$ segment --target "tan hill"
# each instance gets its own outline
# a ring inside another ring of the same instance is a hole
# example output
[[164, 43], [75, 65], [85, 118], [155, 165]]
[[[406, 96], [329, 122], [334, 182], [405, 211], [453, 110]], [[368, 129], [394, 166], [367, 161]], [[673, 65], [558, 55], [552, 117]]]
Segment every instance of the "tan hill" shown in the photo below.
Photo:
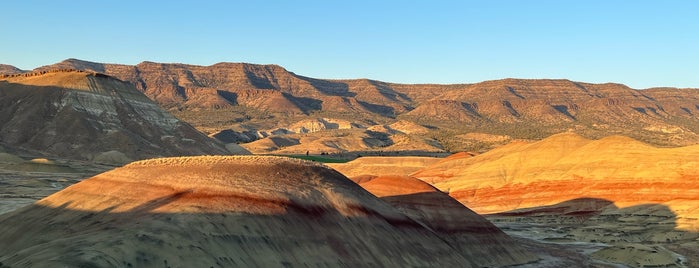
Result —
[[[388, 175], [384, 176], [363, 176], [353, 179], [366, 190], [392, 205], [400, 211], [434, 231], [442, 238], [463, 254], [468, 259], [488, 267], [499, 267], [537, 261], [537, 257], [523, 249], [512, 239], [487, 220], [464, 206], [444, 193], [424, 182], [412, 177], [396, 175]], [[477, 245], [477, 250], [473, 250], [473, 245]]]
[[[337, 172], [316, 163], [277, 157], [229, 157], [158, 158], [134, 163], [82, 181], [44, 199], [31, 206], [0, 216], [0, 263], [11, 266], [175, 266], [180, 267], [295, 266], [423, 266], [481, 267], [485, 258], [467, 259], [462, 254], [482, 251], [480, 244], [464, 244], [458, 251], [434, 232], [369, 193]], [[514, 245], [496, 245], [492, 248], [513, 246], [513, 251], [503, 250], [495, 257], [499, 259], [515, 259], [520, 257]]]
[[622, 207], [648, 203], [665, 204], [677, 215], [678, 228], [695, 231], [699, 229], [697, 222], [699, 218], [699, 189], [696, 185], [699, 181], [699, 146], [672, 148], [658, 148], [621, 136], [612, 136], [597, 140], [590, 140], [571, 133], [564, 133], [536, 142], [516, 142], [477, 156], [439, 163], [412, 174], [444, 191], [478, 213], [495, 213], [524, 208], [545, 206], [583, 197], [609, 200]]
[[269, 129], [245, 130], [241, 131], [225, 130], [213, 133], [209, 135], [225, 143], [247, 143], [242, 146], [255, 153], [262, 154], [301, 154], [308, 152], [315, 154], [328, 153], [352, 153], [359, 154], [372, 151], [380, 155], [382, 151], [424, 154], [440, 153], [444, 151], [439, 142], [431, 138], [425, 138], [421, 136], [431, 130], [425, 127], [409, 122], [401, 121], [388, 125], [376, 125], [368, 126], [361, 122], [329, 118], [313, 118], [311, 119], [303, 119], [294, 123], [278, 122], [274, 128]]
[[407, 175], [439, 161], [439, 158], [431, 157], [403, 156], [395, 157], [365, 156], [356, 159], [346, 163], [330, 163], [326, 164], [346, 176], [351, 178], [363, 175], [383, 176], [386, 175]]
[[303, 154], [307, 152], [314, 154], [330, 153], [337, 154], [361, 154], [364, 152], [373, 152], [379, 154], [384, 151], [389, 152], [402, 152], [399, 154], [412, 155], [429, 155], [440, 154], [445, 151], [441, 148], [430, 139], [424, 139], [412, 137], [402, 134], [389, 135], [381, 132], [368, 131], [363, 129], [349, 129], [345, 130], [338, 130], [307, 133], [281, 133], [240, 145], [255, 154]]
[[303, 120], [295, 123], [289, 126], [289, 131], [295, 133], [310, 133], [333, 129], [347, 129], [356, 128], [360, 127], [346, 120], [339, 120], [327, 118], [319, 118], [313, 119]]
[[20, 69], [14, 66], [4, 64], [0, 64], [0, 77], [2, 77], [4, 75], [9, 75], [25, 73], [26, 71]]
[[54, 72], [26, 74], [8, 77], [0, 81], [0, 140], [3, 145], [17, 149], [50, 156], [74, 159], [117, 162], [161, 156], [213, 154], [228, 154], [223, 145], [207, 137], [160, 108], [144, 95], [129, 84], [105, 75], [75, 71], [58, 71]]
[[364, 125], [390, 125], [401, 120], [429, 127], [427, 132], [415, 133], [420, 139], [431, 138], [440, 143], [439, 147], [451, 151], [485, 151], [503, 143], [492, 141], [462, 141], [461, 135], [472, 133], [509, 137], [513, 139], [541, 139], [553, 134], [571, 130], [586, 137], [597, 138], [613, 135], [625, 135], [654, 145], [667, 146], [683, 146], [699, 143], [699, 89], [658, 88], [638, 90], [619, 84], [594, 84], [558, 79], [506, 79], [469, 84], [443, 85], [426, 84], [418, 85], [397, 84], [365, 79], [345, 80], [326, 80], [301, 76], [288, 71], [278, 65], [261, 65], [242, 63], [220, 63], [209, 66], [145, 62], [135, 65], [105, 64], [69, 59], [56, 64], [37, 68], [36, 71], [59, 69], [77, 69], [105, 73], [131, 83], [163, 107], [176, 108], [178, 115], [209, 135], [224, 130], [238, 131], [260, 131], [274, 127], [275, 123], [283, 121], [285, 125], [311, 118], [332, 118], [354, 122], [372, 122]]
[[336, 153], [352, 151], [365, 151], [374, 148], [381, 148], [392, 144], [392, 140], [387, 135], [367, 131], [360, 129], [335, 129], [337, 130], [306, 133], [293, 133], [282, 130], [283, 132], [278, 135], [274, 135], [242, 145], [246, 149], [254, 153], [261, 153], [301, 154], [308, 152], [313, 154], [330, 153]]
[[374, 125], [367, 127], [367, 129], [376, 132], [382, 132], [388, 134], [399, 134], [418, 135], [427, 134], [430, 132], [430, 128], [415, 123], [410, 121], [403, 120], [399, 120], [391, 124], [383, 125]]
[[425, 134], [429, 133], [430, 129], [426, 127], [415, 123], [410, 121], [400, 120], [396, 122], [389, 125], [388, 126], [390, 129], [407, 134]]

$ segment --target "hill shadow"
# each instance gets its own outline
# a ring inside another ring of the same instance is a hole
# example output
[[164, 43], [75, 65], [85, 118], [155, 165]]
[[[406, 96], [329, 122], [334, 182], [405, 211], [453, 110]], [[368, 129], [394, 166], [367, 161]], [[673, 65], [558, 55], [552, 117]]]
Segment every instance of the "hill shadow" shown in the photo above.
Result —
[[373, 113], [376, 113], [390, 118], [394, 118], [396, 117], [396, 113], [394, 108], [389, 106], [384, 105], [374, 104], [363, 101], [357, 101], [361, 106]]
[[381, 132], [379, 132], [368, 130], [364, 132], [368, 135], [364, 137], [362, 137], [362, 141], [365, 145], [370, 146], [386, 147], [394, 144], [393, 140], [392, 140], [388, 134]]
[[412, 102], [413, 100], [406, 94], [399, 92], [395, 90], [389, 85], [387, 83], [373, 80], [368, 80], [369, 83], [375, 87], [376, 87], [379, 93], [388, 99], [398, 102], [404, 101], [405, 102]]
[[578, 198], [552, 205], [519, 209], [484, 216], [507, 233], [516, 236], [561, 245], [586, 244], [593, 258], [599, 261], [619, 263], [636, 267], [644, 266], [671, 267], [681, 266], [699, 267], [699, 233], [678, 229], [678, 216], [667, 205], [654, 203], [640, 204], [627, 207], [619, 207], [611, 200], [596, 198]]
[[242, 212], [171, 212], [153, 212], [152, 210], [182, 198], [188, 193], [179, 193], [152, 200], [132, 210], [116, 213], [113, 206], [101, 211], [86, 211], [67, 208], [68, 203], [58, 207], [48, 207], [34, 204], [0, 216], [0, 267], [176, 267], [370, 267], [393, 266], [397, 267], [426, 266], [430, 263], [446, 267], [458, 267], [469, 263], [448, 244], [436, 237], [427, 229], [406, 217], [390, 216], [371, 210], [357, 211], [355, 216], [349, 216], [325, 207], [309, 207], [305, 204], [290, 204], [284, 212], [271, 214]]
[[[469, 260], [474, 260], [480, 265], [486, 267], [497, 267], [537, 262], [538, 257], [522, 247], [514, 240], [486, 219], [439, 190], [435, 189], [432, 191], [407, 194], [381, 196], [380, 199], [390, 204], [395, 208], [432, 231], [443, 240], [458, 250]], [[472, 245], [479, 245], [474, 249]]]
[[309, 83], [316, 89], [322, 93], [329, 96], [354, 97], [356, 97], [356, 93], [349, 91], [349, 87], [347, 83], [336, 81], [332, 81], [316, 79], [297, 75], [293, 75], [299, 79], [305, 81]]

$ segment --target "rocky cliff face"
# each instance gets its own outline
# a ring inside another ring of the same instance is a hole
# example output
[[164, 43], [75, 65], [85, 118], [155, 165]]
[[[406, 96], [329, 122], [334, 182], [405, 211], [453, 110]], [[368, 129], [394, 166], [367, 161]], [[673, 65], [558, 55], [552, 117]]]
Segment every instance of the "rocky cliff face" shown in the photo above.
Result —
[[[78, 69], [106, 73], [130, 83], [164, 107], [171, 108], [175, 107], [184, 115], [196, 115], [212, 109], [218, 111], [219, 123], [210, 123], [211, 116], [189, 122], [208, 133], [229, 129], [239, 131], [242, 126], [266, 126], [285, 118], [296, 121], [275, 126], [282, 128], [306, 119], [307, 115], [346, 120], [357, 123], [389, 124], [401, 119], [432, 127], [433, 132], [420, 134], [420, 138], [437, 137], [442, 147], [452, 151], [483, 149], [497, 144], [485, 141], [463, 142], [456, 136], [474, 132], [508, 136], [514, 139], [540, 139], [553, 134], [571, 130], [587, 137], [597, 138], [614, 134], [623, 134], [655, 145], [676, 146], [699, 143], [699, 89], [658, 88], [645, 90], [636, 90], [620, 84], [593, 84], [562, 80], [535, 79], [507, 79], [470, 84], [444, 85], [404, 85], [364, 79], [348, 80], [325, 80], [306, 77], [292, 73], [277, 65], [260, 65], [241, 63], [222, 63], [206, 66], [145, 62], [135, 65], [103, 64], [70, 59], [57, 64], [36, 68], [37, 71], [57, 69]], [[249, 111], [237, 124], [230, 125], [223, 118], [230, 116], [229, 108], [242, 107]], [[258, 113], [250, 118], [249, 113]]]
[[132, 159], [140, 159], [158, 156], [211, 154], [227, 154], [225, 148], [163, 110], [139, 91], [129, 84], [101, 74], [73, 71], [58, 71], [14, 76], [0, 81], [0, 140], [4, 145], [48, 155], [77, 159], [91, 160], [103, 153], [117, 151]]
[[697, 128], [683, 122], [696, 120], [698, 90], [669, 88], [642, 90], [635, 90], [619, 84], [596, 84], [582, 83], [565, 80], [537, 80], [505, 79], [474, 84], [462, 90], [452, 90], [435, 97], [431, 101], [419, 106], [405, 115], [411, 118], [420, 119], [433, 117], [450, 123], [454, 120], [479, 125], [503, 128], [505, 124], [513, 124], [523, 126], [537, 126], [545, 131], [559, 129], [548, 134], [564, 131], [568, 128], [587, 134], [598, 133], [625, 133], [624, 129], [619, 127], [631, 128], [648, 135], [667, 136], [674, 144], [683, 139], [695, 141]]
[[[168, 64], [149, 62], [143, 62], [134, 66], [114, 64], [105, 64], [69, 59], [60, 63], [35, 69], [35, 71], [42, 71], [58, 69], [74, 69], [106, 73], [133, 84], [148, 96], [165, 107], [180, 106], [192, 108], [219, 108], [231, 105], [241, 105], [276, 112], [297, 112], [304, 113], [313, 110], [342, 111], [347, 108], [335, 105], [320, 105], [324, 102], [335, 103], [338, 98], [342, 98], [357, 109], [388, 113], [398, 110], [403, 112], [407, 108], [400, 106], [408, 103], [407, 97], [395, 98], [402, 95], [391, 91], [390, 88], [368, 80], [348, 81], [350, 82], [321, 80], [296, 75], [277, 65], [260, 65], [240, 63], [221, 63], [209, 66], [200, 66], [181, 64]], [[280, 100], [269, 100], [270, 96]]]

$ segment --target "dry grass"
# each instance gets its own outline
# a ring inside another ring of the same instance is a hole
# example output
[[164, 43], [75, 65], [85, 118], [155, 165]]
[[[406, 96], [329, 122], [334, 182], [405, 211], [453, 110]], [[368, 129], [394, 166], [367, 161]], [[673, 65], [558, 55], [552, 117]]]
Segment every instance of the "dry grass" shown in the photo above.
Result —
[[287, 163], [304, 166], [324, 167], [324, 165], [316, 162], [293, 158], [277, 156], [192, 156], [190, 157], [181, 157], [159, 158], [150, 159], [133, 162], [124, 167], [128, 167], [168, 166], [193, 166], [210, 165], [232, 163], [241, 164], [245, 163], [259, 165], [261, 166], [274, 164]]

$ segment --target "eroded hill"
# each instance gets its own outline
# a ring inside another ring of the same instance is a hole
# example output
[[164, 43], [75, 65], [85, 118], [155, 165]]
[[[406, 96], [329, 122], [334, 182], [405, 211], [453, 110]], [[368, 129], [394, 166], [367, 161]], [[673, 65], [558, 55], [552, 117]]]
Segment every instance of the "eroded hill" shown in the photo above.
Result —
[[209, 138], [165, 111], [131, 85], [103, 74], [67, 70], [7, 76], [0, 81], [0, 141], [5, 147], [31, 154], [82, 160], [91, 160], [113, 164], [122, 164], [138, 159], [161, 156], [195, 155], [208, 154], [229, 154], [222, 144]]
[[500, 230], [487, 220], [464, 206], [457, 201], [430, 185], [413, 177], [396, 175], [390, 175], [376, 176], [367, 175], [351, 178], [363, 188], [392, 205], [409, 217], [421, 223], [432, 230], [445, 241], [463, 253], [467, 259], [476, 260], [481, 266], [496, 267], [535, 262], [539, 258], [522, 248], [518, 243]]
[[466, 258], [462, 251], [482, 252], [481, 244], [461, 244], [458, 250], [423, 225], [392, 207], [333, 170], [311, 162], [275, 157], [191, 157], [147, 160], [130, 164], [77, 183], [28, 207], [0, 216], [0, 260], [3, 264], [11, 266], [179, 266], [211, 266], [218, 267], [241, 266], [424, 266], [481, 267], [488, 263], [517, 263], [521, 260], [528, 261], [517, 248], [507, 249], [512, 244], [492, 243], [490, 248], [499, 254], [475, 259]]
[[620, 263], [634, 267], [653, 266], [695, 266], [699, 262], [697, 248], [699, 239], [699, 145], [671, 148], [659, 148], [622, 136], [611, 136], [596, 140], [587, 139], [572, 133], [561, 133], [537, 142], [520, 142], [512, 143], [473, 157], [448, 159], [411, 174], [433, 185], [480, 214], [490, 214], [486, 216], [511, 234], [562, 244], [575, 244], [592, 253], [593, 258], [606, 262]]

